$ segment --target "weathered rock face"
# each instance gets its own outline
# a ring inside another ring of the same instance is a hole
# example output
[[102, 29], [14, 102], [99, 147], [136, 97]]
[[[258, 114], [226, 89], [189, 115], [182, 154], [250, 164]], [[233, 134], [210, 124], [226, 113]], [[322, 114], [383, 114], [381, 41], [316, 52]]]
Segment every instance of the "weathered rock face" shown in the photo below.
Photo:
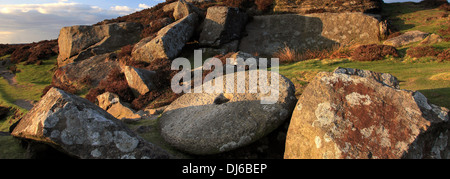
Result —
[[367, 70], [354, 69], [350, 68], [346, 68], [338, 67], [338, 68], [334, 70], [334, 73], [351, 75], [355, 75], [366, 78], [371, 78], [382, 84], [398, 89], [400, 89], [399, 87], [399, 83], [398, 79], [394, 76], [388, 73], [383, 73], [375, 72]]
[[241, 82], [235, 81], [234, 86], [245, 85], [246, 93], [218, 93], [211, 94], [205, 93], [189, 93], [185, 94], [168, 106], [160, 119], [161, 136], [171, 145], [182, 151], [200, 155], [215, 154], [235, 149], [244, 146], [253, 142], [268, 134], [281, 124], [289, 117], [296, 99], [294, 95], [295, 91], [293, 84], [286, 78], [276, 73], [269, 72], [269, 80], [276, 75], [279, 77], [279, 95], [275, 104], [261, 104], [262, 97], [269, 95], [260, 93], [249, 93], [249, 86], [244, 83], [250, 81], [248, 77], [249, 72], [241, 72], [225, 75], [216, 79], [223, 79], [225, 83], [227, 78], [233, 78], [237, 75], [246, 75], [246, 79]]
[[275, 4], [274, 11], [279, 12], [304, 13], [327, 12], [364, 12], [369, 13], [380, 12], [383, 1], [379, 0], [354, 0], [350, 1], [344, 0], [275, 0]]
[[152, 83], [152, 78], [154, 78], [156, 72], [143, 69], [139, 69], [134, 67], [128, 66], [126, 66], [122, 69], [125, 75], [127, 82], [129, 86], [132, 90], [135, 96], [137, 97], [146, 93], [155, 88], [153, 84]]
[[208, 8], [202, 32], [201, 31], [199, 42], [203, 45], [216, 46], [216, 47], [240, 38], [241, 37], [241, 33], [246, 23], [248, 18], [246, 13], [239, 10], [239, 8], [234, 8], [223, 6], [216, 6]]
[[[99, 55], [91, 57], [85, 60], [74, 63], [71, 63], [57, 69], [52, 79], [54, 84], [62, 84], [71, 85], [80, 83], [80, 80], [88, 78], [91, 83], [90, 85], [94, 87], [98, 85], [100, 81], [107, 77], [111, 70], [120, 67], [119, 62], [115, 60], [116, 56], [114, 53], [106, 53], [108, 54]], [[65, 86], [61, 85], [59, 86]]]
[[256, 16], [253, 19], [246, 27], [248, 36], [242, 38], [239, 48], [239, 50], [249, 53], [257, 52], [258, 54], [271, 56], [276, 51], [286, 46], [298, 50], [330, 48], [336, 45], [369, 44], [378, 43], [380, 39], [380, 34], [385, 34], [379, 30], [381, 24], [379, 20], [371, 16], [360, 13], [320, 13], [316, 14], [300, 15], [294, 14], [278, 15]]
[[190, 3], [185, 1], [186, 0], [179, 0], [176, 4], [174, 8], [173, 17], [177, 20], [181, 19], [187, 16], [192, 13], [195, 13], [200, 12], [198, 8]]
[[415, 30], [416, 31], [409, 31], [399, 36], [389, 39], [382, 43], [385, 45], [390, 45], [396, 47], [404, 46], [405, 45], [416, 42], [424, 40], [428, 35], [428, 33], [423, 32]]
[[343, 73], [328, 73], [324, 72], [318, 74], [307, 87], [300, 98], [293, 113], [287, 136], [285, 154], [285, 158], [289, 159], [296, 158], [382, 158], [386, 159], [403, 158], [450, 158], [450, 149], [447, 145], [449, 141], [449, 123], [448, 110], [428, 103], [426, 98], [419, 92], [400, 90], [379, 82], [373, 76], [367, 77], [362, 77], [358, 75], [350, 75]]
[[198, 22], [198, 16], [195, 12], [165, 27], [160, 30], [155, 38], [151, 39], [151, 37], [142, 39], [139, 43], [136, 44], [133, 50], [132, 55], [133, 58], [138, 61], [152, 62], [155, 59], [174, 59], [181, 51], [185, 44], [192, 36]]
[[58, 39], [59, 51], [58, 62], [58, 66], [62, 66], [77, 61], [86, 59], [92, 56], [110, 52], [117, 50], [117, 48], [130, 44], [136, 43], [140, 39], [141, 25], [136, 23], [125, 23], [116, 23], [104, 25], [90, 26], [74, 26], [62, 28]]
[[98, 106], [116, 118], [120, 120], [127, 119], [137, 120], [141, 118], [141, 117], [143, 117], [138, 114], [134, 110], [129, 107], [129, 105], [122, 102], [121, 101], [118, 95], [108, 92], [106, 92], [102, 94], [98, 96], [97, 95]]
[[132, 132], [121, 122], [97, 106], [82, 98], [64, 92], [56, 88], [52, 88], [48, 92], [33, 109], [25, 115], [11, 134], [16, 137], [30, 139], [49, 144], [70, 155], [80, 158], [166, 158], [170, 157], [167, 153], [158, 147], [152, 144], [147, 142]]
[[425, 38], [425, 39], [420, 42], [420, 44], [427, 45], [439, 43], [445, 40], [444, 39], [444, 38], [437, 34], [430, 34], [430, 35]]

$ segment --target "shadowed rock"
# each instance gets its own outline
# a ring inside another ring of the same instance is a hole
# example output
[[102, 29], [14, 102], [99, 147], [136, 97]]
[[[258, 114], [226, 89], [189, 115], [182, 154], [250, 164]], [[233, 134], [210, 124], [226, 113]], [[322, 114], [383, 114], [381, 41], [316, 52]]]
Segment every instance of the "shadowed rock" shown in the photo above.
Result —
[[294, 14], [272, 15], [258, 16], [254, 16], [252, 21], [246, 25], [246, 29], [248, 36], [243, 37], [240, 43], [239, 50], [252, 54], [256, 52], [261, 55], [273, 56], [271, 55], [286, 46], [292, 49], [302, 51], [329, 48], [333, 48], [337, 45], [342, 45], [365, 44], [379, 43], [382, 34], [385, 34], [380, 30], [381, 22], [375, 17], [360, 13], [317, 13], [315, 14], [302, 15]]
[[136, 44], [133, 50], [132, 55], [133, 59], [138, 61], [151, 62], [156, 59], [173, 59], [178, 56], [185, 44], [192, 36], [198, 22], [198, 15], [195, 13], [191, 13], [191, 14], [161, 29], [157, 34], [155, 38], [150, 37], [142, 39], [139, 43]]
[[234, 8], [223, 6], [216, 6], [208, 8], [202, 32], [201, 31], [199, 42], [203, 45], [215, 46], [216, 47], [240, 38], [241, 36], [241, 32], [245, 26], [248, 17], [246, 13], [239, 10], [239, 8]]

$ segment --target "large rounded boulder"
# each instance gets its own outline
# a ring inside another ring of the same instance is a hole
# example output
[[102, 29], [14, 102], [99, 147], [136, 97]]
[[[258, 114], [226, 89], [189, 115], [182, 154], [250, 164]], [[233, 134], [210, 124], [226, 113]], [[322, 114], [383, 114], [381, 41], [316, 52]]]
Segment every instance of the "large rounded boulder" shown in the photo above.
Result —
[[[214, 79], [214, 83], [221, 84], [216, 80], [223, 80], [224, 88], [226, 90], [226, 79], [235, 78], [234, 83], [229, 83], [235, 86], [234, 91], [225, 91], [228, 93], [189, 93], [185, 94], [172, 103], [164, 112], [159, 121], [163, 138], [170, 144], [178, 149], [192, 154], [201, 155], [215, 154], [235, 149], [244, 146], [253, 142], [268, 134], [281, 125], [285, 120], [289, 118], [296, 102], [294, 85], [286, 78], [274, 72], [268, 72], [268, 80], [270, 83], [273, 77], [278, 78], [278, 87], [271, 82], [270, 85], [264, 86], [258, 83], [258, 89], [257, 93], [250, 93], [249, 83], [254, 82], [255, 79], [248, 78], [252, 72], [246, 71], [242, 71], [226, 75]], [[265, 98], [274, 94], [279, 94], [273, 98], [267, 98], [272, 100], [272, 104], [268, 104]], [[239, 86], [245, 86], [245, 93], [238, 93]], [[245, 76], [245, 80], [237, 80], [238, 78]], [[202, 86], [204, 90], [207, 88], [205, 83]], [[259, 70], [258, 74], [262, 72], [267, 72]], [[270, 93], [261, 93], [264, 92], [270, 91]]]

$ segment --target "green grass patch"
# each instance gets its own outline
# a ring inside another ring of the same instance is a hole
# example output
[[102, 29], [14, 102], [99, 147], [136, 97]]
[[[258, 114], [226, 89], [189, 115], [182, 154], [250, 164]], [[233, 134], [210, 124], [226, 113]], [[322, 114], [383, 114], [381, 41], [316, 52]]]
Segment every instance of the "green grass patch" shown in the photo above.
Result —
[[[56, 66], [56, 56], [44, 61], [41, 65], [36, 65], [32, 64], [28, 65], [18, 64], [16, 65], [19, 70], [16, 74], [17, 85], [10, 85], [6, 79], [0, 77], [0, 105], [13, 108], [23, 114], [27, 113], [27, 109], [22, 108], [14, 103], [18, 100], [39, 101], [41, 97], [43, 89], [47, 86], [51, 84], [53, 73], [52, 69]], [[12, 114], [4, 120], [0, 120], [0, 131], [8, 131], [11, 121]]]
[[3, 79], [4, 78], [0, 79], [0, 102], [8, 105], [9, 106], [13, 106], [14, 102], [20, 99], [24, 100], [37, 101], [41, 98], [42, 90], [47, 86], [51, 84], [52, 77], [53, 73], [52, 70], [55, 66], [56, 62], [56, 56], [48, 60], [43, 61], [42, 65], [36, 65], [32, 64], [28, 65], [18, 64], [17, 68], [21, 71], [16, 73], [17, 86], [13, 86], [8, 84], [7, 80]]
[[446, 12], [437, 8], [432, 9], [426, 8], [420, 5], [412, 3], [390, 3], [388, 4], [384, 4], [383, 7], [382, 15], [388, 17], [392, 26], [401, 32], [404, 32], [412, 30], [419, 30], [425, 32], [431, 33], [435, 33], [439, 34], [438, 30], [449, 26], [448, 21], [445, 17]]
[[0, 61], [5, 60], [10, 58], [11, 54], [8, 54], [0, 57]]
[[162, 137], [160, 132], [159, 123], [159, 117], [158, 119], [146, 120], [141, 120], [135, 123], [131, 124], [127, 124], [127, 125], [130, 129], [135, 130], [140, 127], [144, 127], [148, 129], [143, 133], [139, 133], [139, 137], [140, 136], [147, 141], [160, 147], [178, 158], [192, 158], [192, 157], [177, 150], [170, 146]]
[[300, 95], [310, 80], [320, 71], [326, 71], [330, 72], [339, 67], [362, 69], [385, 73], [389, 73], [397, 77], [400, 81], [400, 89], [417, 90], [421, 92], [429, 99], [431, 103], [448, 108], [450, 108], [450, 80], [446, 78], [439, 78], [434, 75], [436, 75], [450, 71], [450, 62], [439, 62], [423, 59], [412, 61], [403, 60], [393, 58], [395, 59], [386, 59], [378, 61], [366, 62], [351, 61], [347, 59], [321, 60], [309, 60], [292, 64], [280, 65], [279, 72], [291, 80], [296, 87], [296, 95]]
[[13, 138], [12, 136], [0, 136], [0, 159], [27, 159], [28, 157], [25, 149], [23, 149], [20, 145], [18, 140]]

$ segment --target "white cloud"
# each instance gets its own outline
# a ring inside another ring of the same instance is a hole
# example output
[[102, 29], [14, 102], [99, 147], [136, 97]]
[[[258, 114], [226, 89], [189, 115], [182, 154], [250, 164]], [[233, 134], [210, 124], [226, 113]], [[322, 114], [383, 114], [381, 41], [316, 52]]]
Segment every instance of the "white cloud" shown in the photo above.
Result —
[[145, 4], [139, 4], [139, 6], [138, 7], [142, 9], [147, 9], [153, 7]]
[[133, 9], [127, 6], [114, 6], [110, 8], [111, 10], [116, 12], [122, 15], [125, 15], [130, 13], [136, 11], [136, 9]]
[[38, 4], [26, 4], [0, 5], [0, 43], [26, 43], [49, 39], [55, 39], [58, 37], [60, 29], [65, 26], [82, 25], [89, 25], [94, 24], [105, 19], [109, 19], [131, 13], [136, 10], [125, 6], [119, 6], [111, 7], [111, 9], [103, 9], [97, 6], [92, 6], [76, 3], [65, 2], [68, 0], [60, 0], [56, 3]]
[[0, 31], [0, 35], [8, 35], [13, 34], [13, 32], [7, 31]]

